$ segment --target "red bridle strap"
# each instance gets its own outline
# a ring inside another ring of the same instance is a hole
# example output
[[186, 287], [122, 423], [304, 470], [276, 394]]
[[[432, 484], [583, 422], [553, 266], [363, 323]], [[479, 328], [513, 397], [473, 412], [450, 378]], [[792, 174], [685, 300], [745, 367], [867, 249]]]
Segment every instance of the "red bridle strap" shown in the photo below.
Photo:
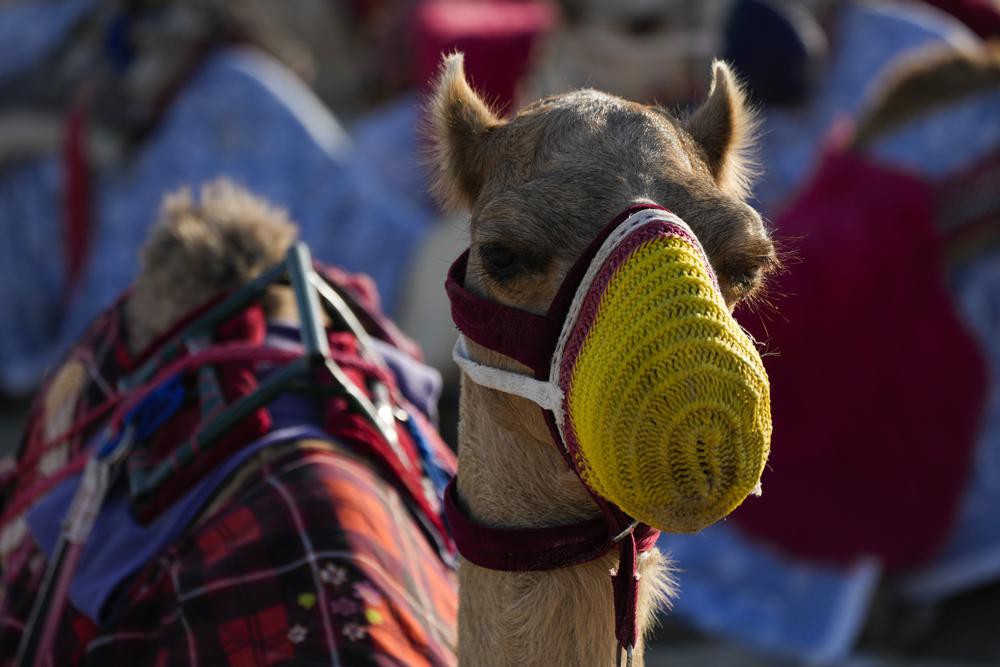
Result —
[[487, 569], [515, 572], [544, 571], [588, 562], [605, 554], [614, 546], [608, 536], [607, 523], [603, 516], [571, 524], [543, 527], [501, 528], [489, 526], [470, 517], [459, 505], [456, 476], [447, 487], [444, 500], [445, 515], [459, 553], [470, 562]]
[[661, 532], [644, 524], [636, 524], [633, 528], [617, 535], [609, 534], [609, 520], [604, 516], [569, 524], [541, 527], [504, 528], [489, 526], [470, 517], [459, 505], [456, 476], [449, 484], [444, 495], [444, 512], [457, 550], [466, 561], [487, 569], [510, 572], [545, 571], [582, 564], [596, 559], [619, 547], [619, 566], [611, 581], [615, 611], [615, 635], [622, 646], [634, 646], [637, 640], [637, 624], [638, 584], [637, 555], [652, 550]]

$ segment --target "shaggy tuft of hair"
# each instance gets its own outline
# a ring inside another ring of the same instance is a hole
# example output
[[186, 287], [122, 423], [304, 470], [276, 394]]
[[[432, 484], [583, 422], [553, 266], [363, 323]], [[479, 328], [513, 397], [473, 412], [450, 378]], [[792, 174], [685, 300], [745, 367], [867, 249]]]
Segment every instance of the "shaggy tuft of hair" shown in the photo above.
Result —
[[184, 188], [165, 197], [159, 215], [140, 254], [141, 271], [126, 305], [126, 320], [133, 352], [139, 352], [186, 314], [215, 295], [242, 286], [283, 259], [297, 235], [297, 227], [289, 220], [287, 213], [226, 180], [219, 180], [204, 186], [197, 201], [188, 188]]
[[473, 90], [466, 79], [463, 53], [454, 52], [443, 59], [428, 107], [426, 132], [432, 141], [428, 160], [434, 171], [431, 190], [443, 209], [452, 210], [471, 207], [482, 186], [485, 177], [477, 153], [482, 149], [484, 136], [502, 123], [486, 103]]
[[723, 190], [737, 199], [746, 199], [758, 170], [753, 154], [759, 122], [756, 114], [749, 104], [743, 87], [725, 62], [716, 59], [712, 65], [713, 77], [708, 99], [685, 120], [685, 128], [701, 147], [707, 165], [717, 185]]

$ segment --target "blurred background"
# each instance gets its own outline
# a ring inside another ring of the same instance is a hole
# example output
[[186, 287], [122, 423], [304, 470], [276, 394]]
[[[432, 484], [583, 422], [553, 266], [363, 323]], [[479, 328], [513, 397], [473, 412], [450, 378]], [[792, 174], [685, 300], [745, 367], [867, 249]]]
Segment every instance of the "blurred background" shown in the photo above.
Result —
[[648, 661], [651, 665], [1000, 665], [1000, 41], [1000, 4], [991, 0], [299, 0], [0, 0], [0, 453], [12, 453], [27, 403], [46, 369], [138, 273], [136, 255], [164, 192], [226, 176], [288, 209], [318, 259], [373, 276], [388, 310], [446, 378], [439, 426], [451, 444], [455, 439], [457, 375], [449, 356], [455, 336], [442, 286], [446, 269], [467, 243], [466, 220], [441, 214], [427, 194], [421, 128], [423, 99], [442, 52], [462, 49], [473, 85], [505, 113], [541, 96], [589, 86], [682, 112], [706, 93], [712, 57], [725, 57], [739, 71], [761, 116], [760, 171], [752, 202], [771, 223], [787, 264], [763, 297], [738, 309], [739, 319], [765, 348], [773, 392], [774, 442], [762, 498], [751, 498], [727, 520], [695, 536], [664, 536], [661, 546], [676, 560], [681, 594], [663, 620]]

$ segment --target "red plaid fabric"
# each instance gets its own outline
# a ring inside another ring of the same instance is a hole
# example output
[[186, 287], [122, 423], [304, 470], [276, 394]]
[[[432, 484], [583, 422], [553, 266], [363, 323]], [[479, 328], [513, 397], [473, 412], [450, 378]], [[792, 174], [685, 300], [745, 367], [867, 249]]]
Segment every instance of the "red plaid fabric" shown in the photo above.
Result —
[[[63, 609], [53, 653], [58, 665], [242, 665], [287, 664], [380, 665], [454, 665], [458, 582], [447, 558], [429, 537], [440, 518], [421, 515], [432, 502], [414, 498], [414, 488], [424, 492], [420, 480], [399, 479], [394, 462], [377, 458], [365, 441], [370, 430], [346, 415], [326, 415], [332, 443], [287, 444], [264, 451], [242, 469], [220, 503], [185, 532], [185, 536], [132, 577], [116, 595], [111, 616], [101, 628], [71, 605]], [[99, 318], [41, 392], [32, 411], [17, 465], [0, 483], [0, 665], [12, 664], [46, 568], [46, 558], [28, 534], [22, 515], [41, 494], [81, 468], [84, 445], [102, 426], [116, 404], [118, 379], [143, 362], [128, 355], [119, 302]], [[365, 279], [327, 270], [327, 275], [349, 291], [362, 308], [367, 330], [405, 351], [419, 354], [381, 313]], [[454, 458], [421, 416], [414, 415], [441, 464], [454, 470]]]
[[[261, 665], [281, 664], [366, 665], [455, 665], [456, 578], [415, 525], [399, 494], [365, 462], [339, 449], [288, 447], [271, 462], [260, 464], [232, 497], [191, 533], [136, 576], [116, 606], [121, 611], [102, 629], [70, 606], [65, 609], [54, 649], [62, 665]], [[44, 555], [26, 541], [17, 576], [6, 585], [0, 629], [0, 653], [10, 665], [44, 569]]]

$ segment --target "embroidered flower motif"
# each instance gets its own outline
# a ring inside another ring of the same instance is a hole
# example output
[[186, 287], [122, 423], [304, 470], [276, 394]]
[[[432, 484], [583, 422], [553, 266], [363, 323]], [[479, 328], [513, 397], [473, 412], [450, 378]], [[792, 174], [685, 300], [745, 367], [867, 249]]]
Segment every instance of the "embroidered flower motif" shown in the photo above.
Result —
[[347, 597], [343, 597], [331, 601], [329, 605], [331, 612], [338, 615], [347, 616], [353, 615], [359, 613], [363, 607], [357, 601]]
[[298, 644], [305, 640], [308, 632], [306, 628], [300, 624], [296, 624], [290, 628], [287, 634], [287, 637], [290, 642], [294, 644]]
[[359, 582], [354, 585], [354, 595], [365, 602], [367, 606], [376, 606], [381, 602], [382, 598], [379, 592], [372, 586], [365, 582]]
[[328, 563], [319, 571], [319, 576], [322, 581], [333, 586], [341, 586], [347, 579], [347, 573], [345, 569], [334, 565], [333, 563]]
[[363, 639], [367, 634], [367, 628], [356, 623], [349, 623], [344, 626], [342, 633], [351, 641], [357, 641]]

